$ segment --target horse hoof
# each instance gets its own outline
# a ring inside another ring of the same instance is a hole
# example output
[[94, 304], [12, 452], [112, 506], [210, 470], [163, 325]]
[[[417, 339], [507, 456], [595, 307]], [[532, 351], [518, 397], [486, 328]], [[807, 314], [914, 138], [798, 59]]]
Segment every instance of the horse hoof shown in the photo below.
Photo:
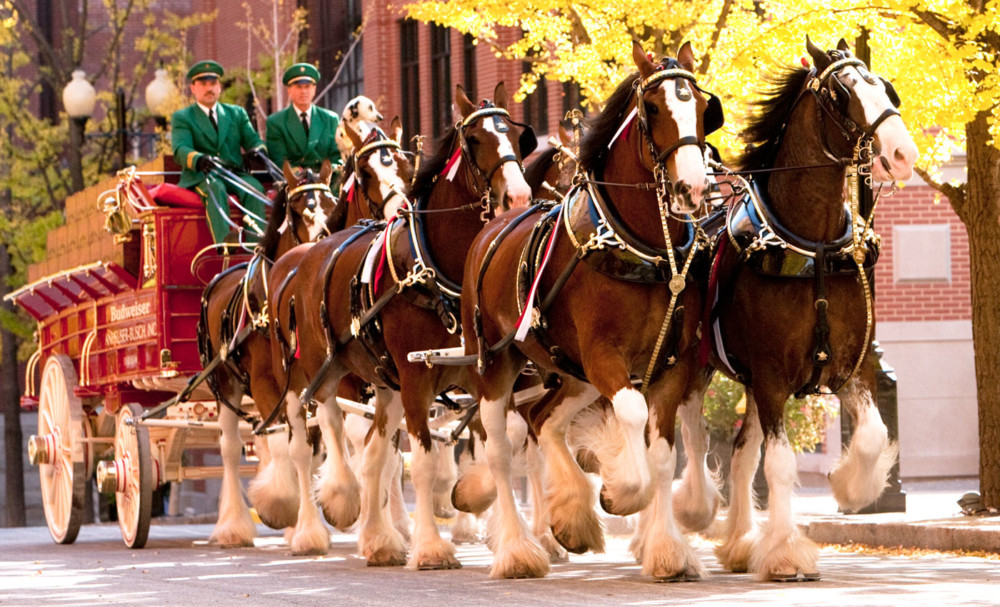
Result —
[[404, 566], [406, 563], [406, 556], [387, 549], [382, 549], [374, 552], [366, 556], [366, 564], [370, 567], [385, 567]]
[[553, 529], [553, 536], [562, 547], [569, 552], [576, 554], [583, 554], [590, 550], [590, 546], [584, 541], [580, 540], [577, 538], [572, 538], [565, 534], [560, 533]]
[[789, 574], [785, 575], [777, 574], [772, 574], [769, 579], [774, 582], [784, 583], [807, 582], [819, 581], [821, 578], [819, 572], [814, 572], [808, 573], [802, 572], [798, 572], [795, 574]]
[[460, 562], [452, 560], [443, 561], [435, 563], [431, 562], [419, 563], [417, 569], [421, 571], [434, 570], [442, 570], [459, 569], [463, 567]]
[[671, 576], [658, 576], [654, 577], [654, 581], [658, 583], [672, 583], [695, 582], [700, 581], [701, 577], [697, 574], [689, 571], [684, 571]]

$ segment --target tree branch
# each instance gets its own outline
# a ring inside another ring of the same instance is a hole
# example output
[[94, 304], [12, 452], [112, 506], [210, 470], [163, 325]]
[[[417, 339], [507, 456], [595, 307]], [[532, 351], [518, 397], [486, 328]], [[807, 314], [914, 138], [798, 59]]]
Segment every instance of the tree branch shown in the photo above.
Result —
[[717, 45], [721, 34], [726, 25], [727, 20], [734, 4], [733, 0], [724, 0], [724, 2], [714, 29], [709, 46], [704, 51], [702, 55], [702, 61], [697, 73], [703, 76], [708, 73], [711, 61], [711, 56]]
[[966, 185], [964, 184], [957, 186], [935, 180], [924, 168], [914, 166], [914, 170], [924, 181], [928, 186], [946, 196], [949, 200], [954, 208], [958, 209], [965, 206], [966, 198]]

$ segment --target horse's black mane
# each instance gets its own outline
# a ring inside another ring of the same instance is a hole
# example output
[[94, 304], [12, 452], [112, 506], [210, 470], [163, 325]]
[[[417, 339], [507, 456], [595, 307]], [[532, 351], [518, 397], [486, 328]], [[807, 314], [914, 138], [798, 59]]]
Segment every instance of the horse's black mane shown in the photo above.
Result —
[[[762, 99], [751, 104], [751, 114], [747, 126], [742, 135], [746, 147], [736, 162], [742, 170], [768, 169], [773, 166], [784, 133], [784, 129], [796, 102], [811, 73], [809, 69], [797, 66], [779, 66], [763, 73], [764, 86]], [[766, 173], [761, 173], [761, 185], [766, 186]]]
[[408, 196], [414, 203], [427, 195], [433, 186], [437, 177], [442, 171], [450, 158], [456, 135], [458, 130], [452, 125], [435, 143], [435, 155], [422, 160], [420, 169], [412, 185], [408, 191]]
[[604, 110], [590, 122], [587, 132], [580, 144], [580, 166], [586, 170], [603, 169], [608, 151], [608, 145], [614, 135], [620, 127], [625, 117], [625, 112], [630, 104], [634, 91], [634, 83], [639, 76], [638, 72], [633, 72], [620, 83], [616, 90], [606, 100]]
[[273, 260], [277, 249], [280, 238], [279, 229], [285, 221], [287, 213], [287, 191], [285, 187], [279, 188], [274, 200], [269, 221], [264, 234], [260, 242], [260, 246], [264, 256], [268, 259]]
[[545, 177], [546, 172], [553, 165], [555, 155], [559, 152], [558, 148], [553, 147], [540, 154], [526, 167], [524, 176], [527, 183], [533, 191], [540, 187]]

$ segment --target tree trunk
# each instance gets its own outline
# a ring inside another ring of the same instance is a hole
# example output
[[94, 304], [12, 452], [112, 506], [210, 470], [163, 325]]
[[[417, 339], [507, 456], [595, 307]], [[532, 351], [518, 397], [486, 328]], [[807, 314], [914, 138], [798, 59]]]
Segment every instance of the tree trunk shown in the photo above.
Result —
[[997, 298], [1000, 293], [1000, 151], [991, 145], [985, 113], [980, 113], [975, 121], [966, 126], [967, 144], [968, 181], [963, 209], [955, 208], [966, 225], [970, 249], [971, 277], [972, 322], [979, 419], [980, 469], [980, 490], [985, 506], [1000, 508], [1000, 453], [996, 450], [1000, 442], [1000, 305]]
[[[5, 479], [5, 517], [2, 525], [10, 528], [26, 525], [24, 494], [24, 473], [22, 443], [22, 431], [20, 419], [19, 382], [17, 360], [17, 340], [14, 334], [7, 330], [0, 329], [0, 406], [4, 411]], [[13, 273], [10, 256], [6, 245], [0, 245], [0, 301], [8, 293], [7, 280]], [[0, 305], [5, 311], [14, 314], [13, 304], [3, 301]]]

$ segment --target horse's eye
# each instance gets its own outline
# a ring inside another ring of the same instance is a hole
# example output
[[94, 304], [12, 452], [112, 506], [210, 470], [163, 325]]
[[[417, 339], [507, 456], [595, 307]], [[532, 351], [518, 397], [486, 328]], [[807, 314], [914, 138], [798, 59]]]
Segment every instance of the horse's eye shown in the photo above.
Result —
[[652, 115], [656, 115], [659, 111], [658, 106], [652, 103], [646, 103], [646, 110], [647, 114]]
[[481, 143], [480, 142], [477, 137], [473, 136], [470, 136], [466, 138], [470, 145], [478, 145]]

